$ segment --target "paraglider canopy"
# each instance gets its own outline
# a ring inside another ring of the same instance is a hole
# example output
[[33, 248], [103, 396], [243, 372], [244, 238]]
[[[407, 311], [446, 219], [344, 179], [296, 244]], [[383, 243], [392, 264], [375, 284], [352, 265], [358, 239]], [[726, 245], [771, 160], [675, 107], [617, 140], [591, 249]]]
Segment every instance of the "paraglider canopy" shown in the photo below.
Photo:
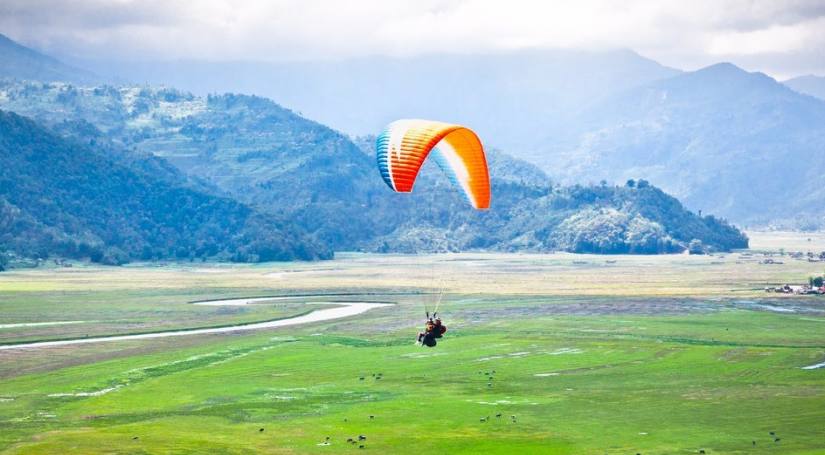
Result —
[[463, 126], [430, 120], [406, 119], [391, 123], [377, 138], [376, 144], [378, 167], [385, 182], [395, 192], [411, 192], [421, 167], [428, 156], [432, 155], [453, 184], [459, 187], [472, 206], [477, 209], [489, 209], [491, 195], [488, 169], [483, 147], [477, 135], [471, 130]]

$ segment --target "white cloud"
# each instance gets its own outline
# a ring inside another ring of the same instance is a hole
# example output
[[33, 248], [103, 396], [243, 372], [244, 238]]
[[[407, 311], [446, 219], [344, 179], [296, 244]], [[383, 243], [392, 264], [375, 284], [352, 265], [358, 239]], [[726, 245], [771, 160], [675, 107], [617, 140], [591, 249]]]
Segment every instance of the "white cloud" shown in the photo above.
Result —
[[546, 47], [581, 48], [631, 48], [666, 64], [689, 69], [725, 59], [746, 62], [751, 68], [773, 73], [786, 72], [788, 59], [777, 59], [778, 55], [790, 56], [794, 67], [825, 71], [825, 62], [803, 62], [820, 54], [825, 44], [825, 0], [771, 1], [749, 0], [623, 0], [534, 1], [530, 0], [298, 0], [246, 1], [216, 0], [187, 1], [179, 0], [77, 0], [69, 2], [54, 0], [4, 0], [0, 5], [0, 31], [22, 41], [50, 51], [83, 57], [237, 59], [271, 60], [337, 58], [374, 54], [405, 55], [439, 52], [492, 52], [512, 49]]
[[[775, 25], [768, 28], [750, 31], [733, 31], [725, 33], [720, 33], [712, 37], [707, 50], [709, 54], [723, 56], [766, 54], [789, 52], [794, 52], [804, 49], [807, 44], [817, 40], [816, 31], [808, 23], [791, 25]], [[814, 21], [818, 30], [822, 30], [825, 25], [825, 20]]]

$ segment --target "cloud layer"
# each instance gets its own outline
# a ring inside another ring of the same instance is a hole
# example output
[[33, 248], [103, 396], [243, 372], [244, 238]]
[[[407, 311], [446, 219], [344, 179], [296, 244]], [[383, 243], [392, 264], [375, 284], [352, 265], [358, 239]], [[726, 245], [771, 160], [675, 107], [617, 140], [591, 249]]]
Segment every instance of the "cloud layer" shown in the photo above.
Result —
[[780, 77], [809, 73], [825, 74], [825, 0], [764, 1], [760, 0], [627, 0], [619, 2], [606, 0], [555, 1], [494, 0], [293, 0], [251, 1], [209, 0], [190, 1], [174, 0], [72, 0], [4, 0], [0, 5], [0, 33], [47, 51], [85, 58], [151, 59], [266, 60], [323, 59], [370, 55], [409, 55], [442, 52], [465, 53], [495, 52], [526, 48], [630, 48], [670, 66], [691, 69], [724, 60]]

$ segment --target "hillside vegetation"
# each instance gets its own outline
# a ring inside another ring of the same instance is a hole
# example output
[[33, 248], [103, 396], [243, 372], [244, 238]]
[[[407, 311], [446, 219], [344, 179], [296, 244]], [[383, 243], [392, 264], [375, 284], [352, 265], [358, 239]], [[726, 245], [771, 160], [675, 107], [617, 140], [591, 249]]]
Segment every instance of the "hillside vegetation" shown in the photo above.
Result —
[[154, 157], [120, 156], [117, 150], [89, 146], [57, 135], [32, 121], [14, 114], [0, 111], [0, 248], [21, 256], [43, 258], [56, 255], [73, 258], [88, 258], [96, 262], [117, 264], [132, 260], [211, 258], [238, 261], [255, 261], [330, 258], [331, 251], [275, 216], [264, 216], [229, 198], [210, 195], [189, 187], [185, 179]]
[[[313, 180], [306, 185], [334, 186], [334, 167], [353, 160], [351, 141], [330, 129], [300, 117], [307, 116], [349, 134], [373, 134], [393, 119], [407, 117], [432, 118], [466, 124], [479, 133], [488, 148], [497, 148], [536, 165], [562, 184], [591, 184], [602, 180], [621, 185], [628, 179], [645, 179], [682, 201], [691, 211], [712, 213], [742, 225], [815, 229], [825, 226], [821, 209], [825, 172], [818, 157], [825, 141], [825, 102], [821, 101], [823, 77], [805, 76], [780, 83], [762, 73], [749, 73], [725, 62], [687, 73], [668, 67], [630, 51], [529, 50], [480, 55], [441, 55], [357, 58], [320, 62], [94, 61], [82, 63], [102, 76], [95, 80], [51, 58], [0, 36], [0, 56], [5, 56], [0, 77], [93, 84], [102, 80], [142, 82], [191, 90], [203, 97], [164, 88], [103, 86], [88, 88], [58, 84], [46, 90], [7, 82], [0, 97], [0, 108], [61, 121], [66, 118], [87, 120], [119, 142], [168, 158], [190, 175], [204, 175], [230, 194], [243, 194], [245, 203], [306, 205], [305, 182], [287, 184], [293, 174]], [[298, 116], [263, 99], [205, 95], [237, 91], [267, 97], [303, 112]], [[369, 188], [345, 186], [332, 193], [364, 194]], [[293, 165], [314, 166], [317, 175], [293, 172]], [[348, 233], [329, 233], [348, 245], [358, 240]], [[254, 185], [280, 189], [279, 193], [256, 191]], [[328, 161], [330, 149], [340, 158], [334, 165]], [[289, 165], [271, 165], [265, 161], [284, 159]], [[360, 206], [376, 200], [371, 196], [354, 204]]]
[[0, 106], [40, 119], [56, 129], [75, 136], [107, 137], [116, 147], [154, 155], [170, 162], [204, 188], [231, 196], [261, 212], [286, 215], [290, 221], [334, 250], [396, 251], [407, 252], [472, 250], [557, 250], [616, 253], [656, 253], [680, 251], [696, 238], [710, 249], [723, 250], [746, 247], [747, 241], [742, 233], [713, 217], [699, 217], [685, 210], [679, 202], [653, 187], [635, 188], [606, 186], [558, 188], [540, 169], [495, 150], [489, 152], [494, 197], [490, 211], [475, 212], [431, 163], [427, 163], [413, 195], [392, 193], [377, 176], [370, 138], [359, 140], [361, 146], [332, 129], [303, 118], [267, 99], [232, 94], [202, 98], [171, 89], [142, 87], [81, 87], [57, 83], [6, 83], [0, 86]]

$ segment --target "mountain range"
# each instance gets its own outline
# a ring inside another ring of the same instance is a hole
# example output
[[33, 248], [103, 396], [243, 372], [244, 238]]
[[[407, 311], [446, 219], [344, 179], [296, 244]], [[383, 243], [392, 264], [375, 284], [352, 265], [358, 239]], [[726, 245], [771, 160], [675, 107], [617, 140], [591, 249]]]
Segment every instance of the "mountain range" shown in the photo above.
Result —
[[203, 96], [213, 93], [231, 92], [253, 94], [272, 99], [324, 124], [353, 135], [373, 134], [396, 118], [436, 118], [472, 126], [489, 145], [518, 156], [522, 149], [533, 150], [538, 145], [537, 134], [564, 119], [567, 111], [580, 109], [583, 100], [589, 103], [609, 95], [652, 81], [677, 75], [680, 71], [665, 67], [628, 50], [607, 51], [531, 50], [479, 55], [446, 54], [403, 58], [378, 56], [335, 61], [288, 62], [275, 63], [240, 61], [235, 62], [173, 61], [81, 61], [84, 65], [114, 81], [142, 84], [173, 86]]
[[[23, 255], [37, 256], [48, 252], [92, 257], [114, 263], [141, 258], [219, 258], [244, 261], [327, 258], [332, 250], [396, 251], [405, 252], [468, 250], [539, 251], [558, 250], [609, 253], [654, 253], [683, 251], [692, 242], [714, 251], [747, 246], [747, 237], [716, 217], [694, 215], [673, 198], [643, 180], [622, 185], [560, 186], [535, 166], [488, 146], [494, 197], [491, 211], [473, 211], [431, 163], [426, 164], [413, 195], [394, 194], [376, 176], [372, 137], [353, 139], [262, 97], [230, 94], [201, 96], [166, 87], [35, 81], [9, 75], [0, 84], [0, 108], [32, 119], [7, 114], [4, 135], [10, 138], [2, 152], [8, 171], [4, 188], [5, 225], [15, 227], [0, 240], [1, 246]], [[46, 171], [30, 165], [31, 157], [41, 155], [60, 165]], [[187, 217], [169, 216], [181, 194], [185, 194]], [[28, 147], [25, 137], [44, 137], [48, 142]], [[26, 242], [20, 226], [38, 226]], [[122, 177], [135, 182], [135, 195], [128, 194]], [[49, 193], [56, 188], [72, 198], [62, 200]], [[99, 206], [88, 206], [82, 201], [100, 201]], [[79, 169], [88, 169], [89, 176], [76, 175]], [[226, 211], [228, 220], [220, 220], [220, 211]], [[112, 177], [104, 170], [118, 169]]]
[[825, 227], [825, 218], [819, 208], [823, 200], [823, 170], [814, 153], [824, 147], [822, 121], [825, 104], [821, 99], [824, 79], [808, 76], [780, 83], [761, 73], [750, 73], [726, 62], [690, 72], [669, 68], [629, 51], [530, 50], [478, 55], [435, 55], [412, 57], [374, 57], [332, 61], [266, 63], [182, 61], [151, 62], [87, 61], [91, 68], [109, 78], [144, 83], [173, 85], [202, 94], [236, 90], [273, 98], [295, 110], [352, 135], [373, 134], [392, 119], [403, 117], [437, 118], [472, 126], [489, 145], [539, 166], [556, 181], [565, 183], [606, 181], [619, 184], [630, 178], [644, 178], [684, 201], [691, 210], [714, 213], [736, 222], [752, 226]]
[[[200, 97], [166, 88], [120, 86], [81, 87], [62, 83], [0, 82], [0, 107], [31, 117], [59, 131], [65, 123], [83, 123], [119, 147], [163, 158], [204, 187], [238, 200], [262, 212], [286, 216], [299, 227], [335, 250], [426, 251], [450, 251], [474, 249], [547, 251], [555, 249], [612, 252], [658, 252], [682, 250], [695, 237], [715, 249], [729, 249], [747, 244], [744, 235], [713, 218], [693, 215], [655, 188], [598, 187], [592, 191], [577, 187], [553, 187], [549, 178], [538, 168], [491, 149], [489, 155], [494, 197], [491, 211], [475, 212], [429, 162], [416, 186], [425, 190], [408, 195], [392, 193], [377, 176], [370, 138], [361, 147], [336, 131], [300, 116], [265, 98], [231, 94]], [[593, 217], [616, 218], [618, 236], [630, 235], [628, 241], [595, 239], [604, 233], [594, 229], [587, 241], [563, 242], [556, 229], [575, 230], [576, 223], [564, 221], [581, 214], [588, 220]], [[664, 213], [675, 219], [691, 220], [682, 230], [661, 214], [651, 219], [641, 214], [647, 209], [633, 202], [639, 194], [655, 193], [657, 197], [640, 199], [650, 205], [666, 206]], [[629, 228], [644, 230], [645, 246], [638, 245]]]
[[825, 163], [821, 158], [825, 142], [825, 102], [796, 92], [761, 73], [749, 73], [731, 64], [723, 63], [642, 86], [608, 98], [577, 113], [566, 129], [545, 137], [546, 149], [527, 158], [546, 169], [564, 169], [563, 173], [553, 174], [564, 182], [599, 181], [620, 181], [641, 176], [683, 200], [689, 207], [721, 215], [742, 223], [763, 225], [800, 216], [822, 216], [821, 206], [825, 198]]

